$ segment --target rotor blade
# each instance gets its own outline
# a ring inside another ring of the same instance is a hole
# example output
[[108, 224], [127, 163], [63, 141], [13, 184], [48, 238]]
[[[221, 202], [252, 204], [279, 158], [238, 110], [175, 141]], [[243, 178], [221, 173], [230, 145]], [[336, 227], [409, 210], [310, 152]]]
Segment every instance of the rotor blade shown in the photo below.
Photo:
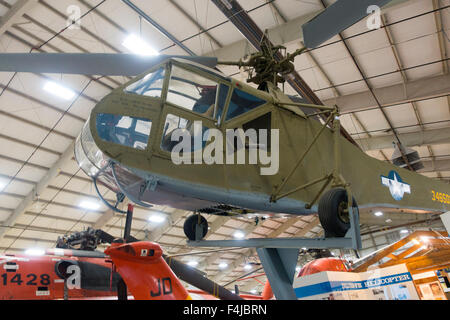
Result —
[[380, 8], [393, 0], [338, 0], [308, 22], [302, 26], [305, 46], [309, 48], [314, 48], [356, 23], [371, 13], [371, 11], [368, 12], [369, 7], [373, 5], [377, 6]]
[[185, 264], [175, 259], [173, 259], [163, 255], [163, 257], [172, 270], [176, 275], [180, 279], [208, 293], [217, 297], [222, 300], [243, 300], [241, 297], [233, 293], [209, 279], [196, 269]]
[[56, 73], [90, 75], [115, 76], [135, 76], [141, 74], [155, 65], [167, 59], [174, 58], [179, 58], [189, 60], [213, 68], [217, 65], [217, 58], [213, 57], [185, 56], [172, 56], [168, 55], [146, 56], [131, 54], [100, 54], [96, 53], [90, 54], [66, 53], [0, 53], [0, 72]]
[[63, 249], [56, 248], [52, 249], [46, 249], [45, 255], [49, 255], [67, 257], [76, 257], [95, 258], [105, 258], [107, 257], [103, 252], [95, 251], [78, 250], [70, 249]]

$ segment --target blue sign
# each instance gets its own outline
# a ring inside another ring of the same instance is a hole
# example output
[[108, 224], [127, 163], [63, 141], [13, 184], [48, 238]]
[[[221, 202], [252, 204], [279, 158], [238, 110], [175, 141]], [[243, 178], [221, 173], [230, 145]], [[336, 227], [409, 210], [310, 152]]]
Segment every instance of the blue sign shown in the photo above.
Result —
[[379, 278], [370, 279], [362, 281], [338, 281], [324, 282], [312, 285], [296, 288], [294, 290], [296, 294], [297, 298], [300, 298], [327, 293], [334, 291], [339, 291], [360, 290], [383, 286], [396, 284], [405, 282], [412, 281], [411, 273], [407, 272], [407, 273], [398, 274], [394, 275], [386, 276]]

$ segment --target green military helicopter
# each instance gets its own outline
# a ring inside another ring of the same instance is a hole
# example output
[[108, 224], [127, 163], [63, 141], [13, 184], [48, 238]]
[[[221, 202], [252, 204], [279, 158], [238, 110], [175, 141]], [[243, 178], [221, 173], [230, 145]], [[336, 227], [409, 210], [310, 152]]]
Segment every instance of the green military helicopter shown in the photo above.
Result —
[[[85, 173], [94, 179], [96, 189], [99, 182], [117, 194], [117, 202], [112, 204], [102, 199], [111, 209], [119, 211], [116, 206], [126, 197], [136, 204], [147, 207], [157, 204], [196, 212], [185, 221], [184, 232], [191, 241], [199, 238], [195, 228], [200, 225], [203, 238], [207, 232], [207, 220], [200, 214], [265, 216], [274, 214], [309, 215], [317, 213], [327, 237], [344, 237], [350, 226], [349, 207], [365, 210], [371, 208], [386, 208], [418, 213], [450, 211], [450, 186], [401, 167], [369, 157], [347, 136], [341, 135], [338, 107], [309, 104], [301, 99], [288, 96], [278, 87], [294, 68], [293, 61], [304, 49], [279, 57], [284, 50], [281, 46], [273, 47], [265, 43], [262, 51], [236, 62], [219, 62], [214, 57], [155, 56], [149, 57], [121, 54], [0, 54], [0, 71], [33, 72], [137, 76], [106, 96], [96, 105], [76, 142], [75, 153], [76, 159]], [[249, 71], [248, 82], [256, 84], [258, 88], [226, 76], [214, 68], [219, 64], [236, 65]]]

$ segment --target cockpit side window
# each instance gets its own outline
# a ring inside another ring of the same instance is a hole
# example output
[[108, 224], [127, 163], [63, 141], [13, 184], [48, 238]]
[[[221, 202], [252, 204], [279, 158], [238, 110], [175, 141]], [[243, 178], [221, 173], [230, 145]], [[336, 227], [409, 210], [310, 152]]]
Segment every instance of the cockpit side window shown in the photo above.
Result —
[[172, 152], [172, 149], [179, 143], [181, 139], [173, 139], [172, 136], [177, 130], [181, 131], [178, 133], [184, 133], [189, 139], [188, 143], [190, 148], [186, 148], [193, 152], [200, 149], [205, 147], [206, 143], [203, 139], [208, 129], [207, 127], [201, 125], [201, 122], [199, 121], [200, 125], [197, 126], [192, 122], [184, 118], [171, 114], [167, 114], [162, 137], [161, 145], [161, 149], [165, 151]]
[[109, 114], [98, 114], [96, 118], [96, 126], [99, 137], [104, 141], [111, 142], [136, 149], [145, 150], [147, 146], [152, 124], [152, 123], [149, 119]]
[[227, 113], [226, 120], [232, 119], [240, 115], [250, 111], [266, 103], [266, 101], [255, 96], [247, 92], [238, 89], [234, 89], [228, 109]]
[[147, 75], [143, 78], [132, 84], [125, 89], [125, 92], [130, 93], [152, 97], [160, 98], [163, 86], [165, 73], [165, 69], [166, 68], [162, 67], [157, 70]]
[[202, 115], [211, 118], [213, 118], [215, 114], [215, 105], [218, 86], [218, 83], [202, 76], [174, 65], [172, 68], [167, 97], [167, 101], [173, 104]]

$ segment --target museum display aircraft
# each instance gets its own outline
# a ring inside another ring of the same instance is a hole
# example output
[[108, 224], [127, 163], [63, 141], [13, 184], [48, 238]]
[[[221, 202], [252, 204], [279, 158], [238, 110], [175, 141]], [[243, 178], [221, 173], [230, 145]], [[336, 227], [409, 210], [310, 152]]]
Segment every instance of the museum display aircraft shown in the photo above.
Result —
[[[365, 154], [340, 126], [338, 107], [304, 103], [302, 99], [286, 95], [280, 87], [293, 70], [295, 57], [303, 53], [304, 47], [288, 55], [282, 46], [271, 46], [265, 37], [261, 41], [262, 51], [254, 53], [239, 61], [217, 61], [215, 57], [179, 56], [140, 56], [125, 54], [84, 54], [14, 53], [0, 54], [0, 71], [137, 76], [104, 97], [93, 109], [89, 118], [76, 141], [75, 157], [83, 171], [92, 178], [98, 191], [97, 182], [117, 193], [117, 202], [113, 204], [103, 200], [108, 207], [121, 212], [116, 206], [126, 197], [140, 206], [149, 207], [155, 204], [191, 211], [196, 213], [185, 220], [184, 231], [190, 240], [199, 240], [207, 234], [207, 220], [200, 214], [233, 215], [269, 215], [278, 214], [303, 215], [318, 214], [327, 237], [343, 237], [350, 227], [349, 208], [367, 209], [376, 207], [405, 212], [427, 212], [442, 213], [450, 210], [450, 185], [415, 173], [406, 155], [402, 151], [403, 167], [375, 159]], [[217, 65], [235, 65], [248, 71], [249, 77], [246, 83], [227, 77], [216, 69]], [[318, 28], [327, 27], [322, 21], [329, 18], [328, 13], [346, 1], [339, 1], [311, 21]], [[333, 34], [364, 17], [368, 13], [359, 12], [342, 26], [334, 26]], [[314, 34], [314, 26], [304, 29], [305, 34]], [[324, 41], [330, 37], [329, 29], [320, 41]], [[379, 1], [381, 6], [388, 1]]]

